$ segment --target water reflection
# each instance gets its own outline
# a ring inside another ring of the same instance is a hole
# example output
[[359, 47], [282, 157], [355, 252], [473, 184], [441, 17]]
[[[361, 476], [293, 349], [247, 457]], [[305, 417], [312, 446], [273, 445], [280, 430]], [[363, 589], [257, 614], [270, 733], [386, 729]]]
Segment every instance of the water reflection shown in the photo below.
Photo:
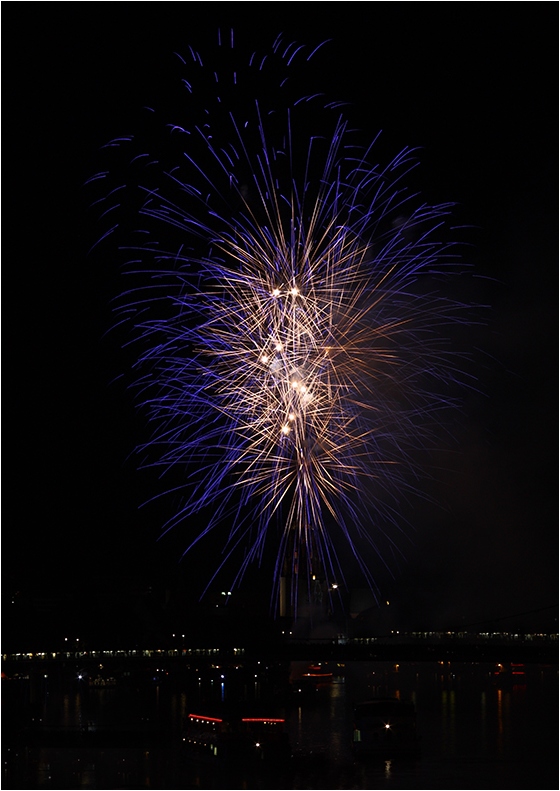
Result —
[[442, 726], [446, 741], [446, 749], [454, 751], [456, 747], [456, 726], [455, 717], [456, 713], [455, 708], [455, 691], [444, 689], [441, 693], [442, 715]]
[[388, 779], [391, 777], [391, 770], [392, 760], [390, 759], [385, 761], [385, 768], [384, 770], [385, 778]]
[[[195, 668], [187, 678], [161, 675], [158, 679], [97, 688], [73, 681], [46, 686], [43, 679], [21, 682], [3, 682], [4, 740], [3, 789], [64, 788], [268, 788], [367, 789], [382, 786], [398, 788], [558, 788], [558, 667], [527, 666], [522, 682], [495, 676], [492, 665], [451, 663], [378, 663], [354, 662], [336, 670], [330, 680], [313, 684], [302, 694], [298, 691], [307, 664], [294, 663], [271, 683], [271, 672], [263, 667], [251, 672], [246, 668]], [[248, 769], [197, 763], [181, 749], [181, 733], [188, 713], [196, 707], [236, 704], [241, 707], [259, 704], [271, 715], [284, 717], [293, 756], [272, 771], [259, 766]], [[388, 756], [375, 760], [358, 759], [352, 754], [353, 704], [373, 696], [389, 696], [415, 705], [421, 742], [421, 755], [410, 758]], [[70, 744], [27, 744], [16, 738], [17, 728], [39, 724], [69, 733], [102, 733], [105, 728], [145, 727], [155, 740], [142, 746]]]

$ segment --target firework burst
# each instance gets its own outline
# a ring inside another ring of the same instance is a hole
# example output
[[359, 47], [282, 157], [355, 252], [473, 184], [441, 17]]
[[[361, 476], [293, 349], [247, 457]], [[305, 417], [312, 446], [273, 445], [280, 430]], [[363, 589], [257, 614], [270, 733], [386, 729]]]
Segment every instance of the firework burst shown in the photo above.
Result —
[[[459, 271], [453, 245], [440, 239], [452, 206], [422, 204], [401, 185], [416, 161], [412, 150], [404, 149], [383, 168], [373, 160], [374, 147], [359, 148], [337, 103], [327, 103], [322, 95], [294, 95], [291, 84], [316, 52], [278, 38], [269, 53], [238, 60], [232, 36], [218, 37], [217, 67], [208, 66], [194, 49], [181, 61], [186, 75], [163, 140], [155, 141], [162, 153], [156, 161], [133, 137], [111, 141], [108, 152], [129, 153], [126, 184], [113, 183], [98, 202], [105, 216], [117, 218], [102, 238], [128, 253], [124, 269], [130, 285], [117, 301], [117, 324], [128, 326], [137, 356], [135, 385], [139, 404], [149, 414], [150, 438], [138, 449], [143, 464], [181, 473], [181, 481], [163, 489], [184, 496], [164, 531], [184, 525], [186, 552], [211, 533], [220, 535], [219, 571], [230, 556], [241, 555], [233, 583], [238, 583], [251, 562], [261, 561], [267, 545], [275, 546], [272, 600], [276, 608], [283, 579], [295, 609], [303, 580], [319, 577], [327, 589], [345, 577], [340, 561], [341, 541], [374, 591], [375, 579], [368, 547], [383, 561], [382, 545], [394, 546], [399, 500], [417, 488], [416, 449], [426, 445], [439, 411], [452, 405], [449, 386], [458, 380], [457, 356], [448, 348], [446, 327], [463, 320], [465, 306], [448, 298], [438, 277]], [[203, 527], [193, 536], [190, 518], [212, 510]], [[121, 170], [111, 166], [92, 180], [106, 184]]]

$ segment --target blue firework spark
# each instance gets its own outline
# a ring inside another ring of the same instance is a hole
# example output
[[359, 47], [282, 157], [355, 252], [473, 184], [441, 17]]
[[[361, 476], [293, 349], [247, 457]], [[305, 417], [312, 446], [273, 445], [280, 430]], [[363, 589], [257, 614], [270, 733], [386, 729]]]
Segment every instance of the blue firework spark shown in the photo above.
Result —
[[[318, 93], [301, 96], [292, 88], [316, 50], [277, 39], [269, 52], [239, 59], [231, 34], [218, 36], [217, 66], [208, 65], [193, 48], [181, 62], [183, 92], [156, 142], [158, 159], [133, 137], [114, 139], [107, 148], [127, 153], [130, 162], [125, 184], [114, 183], [99, 202], [105, 218], [116, 218], [102, 240], [116, 239], [128, 257], [123, 268], [130, 284], [117, 301], [117, 323], [126, 325], [137, 356], [134, 371], [138, 402], [149, 418], [150, 436], [138, 450], [144, 464], [181, 477], [162, 493], [180, 492], [184, 499], [162, 531], [184, 528], [186, 551], [211, 535], [219, 535], [216, 570], [237, 552], [241, 553], [233, 584], [239, 583], [250, 563], [261, 561], [266, 545], [274, 545], [272, 600], [277, 603], [281, 577], [287, 579], [295, 607], [301, 582], [319, 574], [327, 588], [344, 579], [341, 544], [375, 591], [375, 575], [368, 548], [383, 562], [383, 545], [393, 545], [400, 526], [399, 501], [417, 488], [416, 449], [428, 445], [440, 411], [452, 405], [453, 384], [459, 379], [458, 357], [448, 345], [448, 328], [465, 318], [465, 305], [448, 297], [442, 277], [462, 270], [447, 228], [451, 204], [427, 205], [405, 188], [406, 177], [416, 164], [415, 151], [406, 148], [382, 167], [375, 160], [375, 145], [359, 147], [341, 108]], [[191, 518], [201, 513], [207, 517], [203, 527], [193, 535]], [[119, 169], [110, 169], [93, 178], [107, 183]]]

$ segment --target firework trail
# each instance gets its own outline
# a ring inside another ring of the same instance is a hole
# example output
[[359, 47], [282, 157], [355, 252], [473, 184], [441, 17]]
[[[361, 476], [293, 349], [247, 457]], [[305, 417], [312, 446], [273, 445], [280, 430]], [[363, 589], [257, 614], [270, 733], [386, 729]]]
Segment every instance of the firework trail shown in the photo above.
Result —
[[[375, 163], [373, 146], [360, 148], [338, 105], [318, 94], [302, 96], [292, 90], [306, 64], [320, 52], [278, 38], [269, 52], [239, 60], [232, 36], [219, 35], [215, 68], [193, 50], [180, 59], [185, 75], [179, 100], [168, 113], [174, 121], [158, 127], [156, 113], [146, 108], [157, 136], [157, 160], [131, 136], [110, 142], [107, 153], [128, 156], [126, 183], [110, 182], [120, 167], [111, 165], [92, 180], [106, 189], [97, 204], [109, 226], [102, 239], [125, 251], [127, 287], [116, 305], [117, 324], [126, 327], [136, 352], [135, 381], [139, 405], [149, 414], [150, 438], [137, 450], [144, 466], [157, 466], [163, 475], [181, 472], [163, 491], [183, 496], [176, 513], [163, 527], [164, 532], [184, 525], [186, 552], [205, 538], [220, 535], [217, 572], [231, 556], [241, 555], [232, 584], [238, 584], [251, 562], [261, 562], [267, 546], [274, 546], [272, 602], [276, 608], [283, 577], [295, 609], [304, 581], [319, 573], [326, 588], [345, 579], [339, 553], [346, 552], [375, 591], [375, 580], [367, 549], [384, 562], [384, 546], [394, 547], [399, 528], [399, 500], [417, 489], [415, 450], [428, 444], [439, 411], [452, 405], [452, 386], [461, 375], [447, 341], [447, 327], [464, 320], [464, 305], [449, 299], [437, 277], [461, 271], [452, 243], [440, 240], [451, 205], [424, 205], [402, 185], [416, 161], [412, 149], [404, 149], [384, 167]], [[201, 513], [205, 525], [193, 535], [192, 518]]]

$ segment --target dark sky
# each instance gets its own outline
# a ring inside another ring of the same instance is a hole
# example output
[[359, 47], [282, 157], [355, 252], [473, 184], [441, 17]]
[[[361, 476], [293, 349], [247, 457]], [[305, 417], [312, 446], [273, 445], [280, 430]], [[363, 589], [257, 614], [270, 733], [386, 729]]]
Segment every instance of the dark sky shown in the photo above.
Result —
[[[393, 600], [405, 619], [462, 624], [500, 619], [530, 610], [556, 616], [558, 555], [558, 240], [557, 173], [558, 60], [556, 4], [373, 3], [325, 3], [122, 3], [122, 13], [109, 3], [5, 4], [4, 9], [4, 414], [4, 580], [10, 588], [81, 589], [112, 579], [160, 579], [176, 573], [180, 536], [164, 544], [155, 542], [160, 524], [136, 509], [150, 483], [126, 461], [141, 428], [125, 391], [111, 382], [123, 360], [105, 334], [110, 322], [109, 302], [120, 285], [111, 257], [86, 256], [97, 231], [82, 184], [99, 169], [99, 147], [112, 137], [135, 132], [141, 106], [165, 103], [170, 80], [179, 79], [171, 53], [204, 47], [219, 27], [234, 25], [240, 37], [264, 47], [279, 32], [310, 45], [329, 38], [332, 56], [322, 62], [319, 88], [352, 104], [352, 117], [370, 139], [383, 129], [383, 144], [396, 153], [404, 145], [421, 147], [420, 183], [429, 201], [457, 201], [459, 222], [469, 224], [467, 260], [481, 277], [475, 298], [490, 305], [484, 327], [473, 330], [473, 344], [485, 351], [477, 358], [480, 395], [468, 394], [456, 432], [453, 458], [426, 489], [441, 505], [404, 509], [414, 528], [393, 580], [380, 574], [383, 595]], [[196, 579], [196, 570], [183, 564], [181, 573]]]

